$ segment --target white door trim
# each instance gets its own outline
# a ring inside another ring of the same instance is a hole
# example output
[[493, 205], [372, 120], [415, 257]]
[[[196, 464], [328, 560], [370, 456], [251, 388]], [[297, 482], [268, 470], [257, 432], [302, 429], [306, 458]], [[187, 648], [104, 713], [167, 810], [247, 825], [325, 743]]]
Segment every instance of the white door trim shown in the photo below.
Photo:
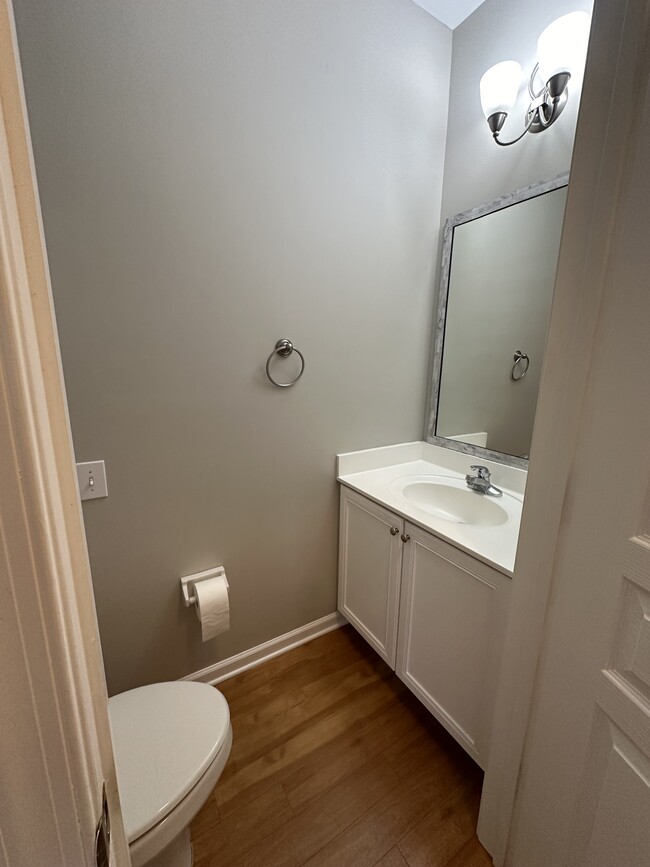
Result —
[[15, 865], [49, 863], [75, 866], [94, 863], [94, 829], [101, 810], [101, 784], [105, 779], [112, 823], [113, 863], [121, 867], [130, 863], [121, 820], [107, 717], [107, 699], [82, 518], [76, 487], [72, 447], [27, 122], [12, 11], [10, 0], [0, 0], [0, 477], [2, 481], [2, 510], [0, 514], [0, 601], [3, 622], [0, 637], [3, 692], [0, 708], [3, 784], [0, 793], [0, 860]]
[[643, 86], [645, 37], [650, 6], [649, 0], [621, 0], [617, 3], [595, 0], [589, 56], [586, 69], [547, 349], [540, 390], [517, 560], [513, 581], [510, 617], [506, 637], [494, 725], [495, 735], [485, 780], [477, 833], [499, 867], [504, 863], [544, 627], [563, 505], [571, 495], [571, 473], [603, 290], [610, 245], [618, 218], [619, 192], [629, 167], [626, 156], [633, 150], [637, 134], [637, 98]]

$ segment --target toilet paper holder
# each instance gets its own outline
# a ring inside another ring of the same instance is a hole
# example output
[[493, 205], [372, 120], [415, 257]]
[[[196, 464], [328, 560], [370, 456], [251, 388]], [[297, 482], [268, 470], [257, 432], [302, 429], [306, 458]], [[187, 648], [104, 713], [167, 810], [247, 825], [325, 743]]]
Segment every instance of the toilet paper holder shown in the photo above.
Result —
[[195, 592], [195, 585], [200, 582], [206, 580], [216, 577], [223, 576], [227, 587], [229, 587], [224, 568], [223, 565], [195, 574], [180, 578], [183, 601], [186, 607], [196, 604], [197, 600]]

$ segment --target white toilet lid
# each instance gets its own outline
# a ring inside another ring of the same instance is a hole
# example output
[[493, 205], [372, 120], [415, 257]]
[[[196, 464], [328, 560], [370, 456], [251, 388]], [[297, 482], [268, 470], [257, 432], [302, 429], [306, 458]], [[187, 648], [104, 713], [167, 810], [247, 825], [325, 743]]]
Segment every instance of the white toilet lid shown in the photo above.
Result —
[[196, 682], [169, 682], [145, 686], [111, 697], [108, 704], [119, 792], [127, 840], [131, 843], [163, 819], [193, 787], [212, 763], [226, 740], [230, 721], [228, 704], [222, 694], [213, 687]]

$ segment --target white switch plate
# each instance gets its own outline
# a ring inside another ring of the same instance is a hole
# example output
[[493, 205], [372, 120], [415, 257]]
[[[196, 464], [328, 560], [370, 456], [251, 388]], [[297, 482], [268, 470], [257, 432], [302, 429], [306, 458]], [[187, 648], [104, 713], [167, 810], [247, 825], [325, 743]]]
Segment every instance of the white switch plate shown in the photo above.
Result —
[[77, 463], [76, 466], [79, 490], [81, 500], [102, 498], [108, 496], [106, 475], [104, 460], [98, 461]]

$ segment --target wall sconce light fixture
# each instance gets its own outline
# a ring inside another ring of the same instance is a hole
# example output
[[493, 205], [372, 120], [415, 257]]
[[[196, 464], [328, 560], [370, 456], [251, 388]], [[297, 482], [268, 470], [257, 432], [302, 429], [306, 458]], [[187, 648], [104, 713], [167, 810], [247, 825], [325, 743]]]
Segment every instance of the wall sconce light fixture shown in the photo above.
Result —
[[529, 78], [528, 87], [531, 101], [526, 113], [524, 131], [512, 141], [504, 142], [498, 138], [509, 112], [516, 102], [522, 71], [520, 64], [515, 61], [504, 61], [493, 66], [482, 76], [480, 83], [480, 93], [482, 108], [495, 142], [502, 147], [517, 143], [528, 132], [537, 133], [542, 132], [552, 125], [562, 112], [568, 99], [568, 83], [571, 77], [583, 68], [586, 57], [591, 18], [588, 13], [579, 11], [562, 16], [551, 23], [539, 36], [537, 48], [537, 61]]

